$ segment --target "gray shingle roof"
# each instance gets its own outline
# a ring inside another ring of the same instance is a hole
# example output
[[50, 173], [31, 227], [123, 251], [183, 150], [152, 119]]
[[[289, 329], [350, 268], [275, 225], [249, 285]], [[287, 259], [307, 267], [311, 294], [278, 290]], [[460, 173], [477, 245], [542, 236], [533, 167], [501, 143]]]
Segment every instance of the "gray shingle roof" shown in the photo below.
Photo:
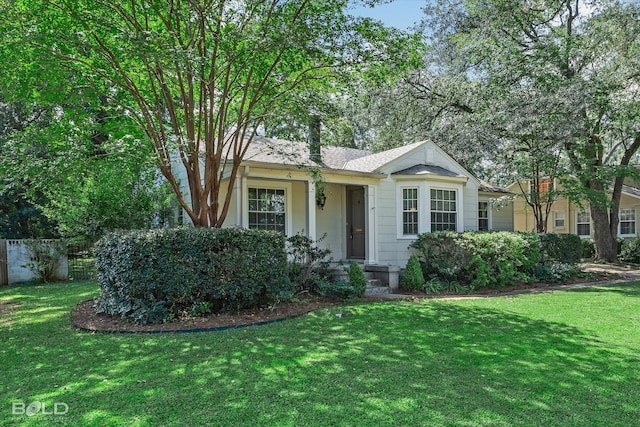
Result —
[[455, 177], [460, 175], [454, 172], [439, 166], [433, 165], [423, 164], [419, 164], [403, 170], [393, 173], [393, 175], [435, 175]]
[[298, 165], [324, 167], [331, 169], [350, 169], [344, 166], [352, 160], [371, 155], [370, 151], [341, 147], [325, 146], [321, 147], [321, 162], [311, 161], [308, 143], [302, 142], [298, 142], [262, 137], [255, 137], [248, 150], [244, 158], [245, 161], [251, 161], [269, 163], [274, 163], [288, 165]]
[[[321, 147], [321, 162], [315, 162], [310, 159], [309, 145], [305, 142], [299, 142], [255, 136], [243, 160], [264, 163], [269, 163], [290, 166], [312, 166], [340, 170], [344, 170], [370, 173], [377, 172], [381, 167], [411, 151], [425, 142], [419, 142], [377, 153], [369, 151], [343, 147], [325, 146]], [[406, 169], [393, 173], [405, 175], [421, 175], [460, 176], [459, 174], [439, 166], [424, 164], [418, 164]], [[508, 190], [481, 180], [479, 191], [509, 194]], [[635, 190], [640, 198], [640, 190], [636, 190]]]
[[480, 184], [479, 189], [479, 191], [488, 192], [511, 194], [511, 192], [505, 188], [495, 185], [483, 180], [479, 180]]
[[350, 170], [365, 172], [376, 172], [379, 168], [392, 161], [409, 152], [423, 143], [424, 142], [418, 142], [408, 145], [361, 157], [347, 162], [344, 168]]
[[624, 185], [623, 184], [622, 189], [623, 193], [639, 198], [640, 198], [640, 189], [630, 186]]

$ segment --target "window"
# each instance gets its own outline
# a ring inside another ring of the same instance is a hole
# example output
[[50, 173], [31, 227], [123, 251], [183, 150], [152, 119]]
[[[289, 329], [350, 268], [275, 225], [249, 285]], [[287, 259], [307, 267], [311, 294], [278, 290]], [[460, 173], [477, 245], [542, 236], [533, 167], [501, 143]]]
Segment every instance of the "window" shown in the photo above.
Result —
[[478, 202], [478, 231], [489, 231], [489, 206], [488, 202]]
[[[553, 178], [541, 178], [537, 180], [538, 185], [537, 188], [537, 193], [542, 194], [550, 192], [554, 190]], [[530, 183], [530, 192], [535, 194], [536, 190], [535, 182], [533, 179]]]
[[248, 188], [248, 195], [249, 228], [254, 229], [276, 230], [284, 233], [286, 232], [285, 209], [285, 189], [255, 188]]
[[554, 228], [560, 229], [564, 229], [565, 227], [565, 213], [563, 212], [554, 212], [553, 219], [554, 217]]
[[590, 226], [590, 212], [578, 212], [576, 220], [576, 235], [583, 237], [588, 237], [591, 235]]
[[447, 230], [456, 231], [457, 218], [456, 209], [456, 191], [448, 190], [432, 189], [430, 190], [431, 212], [431, 232]]
[[[415, 180], [400, 181], [395, 189], [396, 201], [396, 234], [398, 239], [412, 240], [422, 233], [448, 230], [449, 231], [458, 231], [463, 229], [462, 222], [464, 210], [464, 205], [461, 201], [464, 186], [457, 184], [444, 184], [439, 188], [431, 187], [431, 182]], [[478, 211], [483, 210], [478, 221], [478, 226], [489, 228], [491, 219], [490, 202], [486, 199], [482, 199], [484, 204], [478, 204]]]
[[636, 235], [635, 214], [635, 208], [621, 208], [620, 211], [620, 235]]
[[402, 188], [402, 197], [403, 209], [402, 213], [403, 235], [418, 235], [418, 188]]

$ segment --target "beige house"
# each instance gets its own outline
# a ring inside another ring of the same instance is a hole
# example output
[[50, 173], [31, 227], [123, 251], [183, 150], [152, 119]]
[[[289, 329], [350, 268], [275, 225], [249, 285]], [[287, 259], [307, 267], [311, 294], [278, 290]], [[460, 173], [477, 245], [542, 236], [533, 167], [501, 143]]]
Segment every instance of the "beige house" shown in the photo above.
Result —
[[[510, 204], [498, 209], [491, 202], [508, 194], [506, 190], [477, 179], [434, 143], [425, 141], [378, 153], [341, 147], [322, 147], [320, 153], [311, 153], [309, 144], [259, 137], [255, 137], [243, 161], [235, 185], [232, 205], [223, 225], [280, 230], [288, 236], [302, 233], [314, 240], [326, 235], [320, 244], [330, 249], [334, 260], [358, 260], [365, 265], [394, 266], [404, 267], [410, 255], [408, 246], [421, 233], [439, 230], [513, 230], [513, 214]], [[318, 188], [305, 167], [318, 167], [325, 182]]]
[[[547, 228], [548, 232], [563, 234], [570, 233], [586, 238], [592, 237], [593, 230], [588, 203], [581, 207], [562, 197], [557, 197], [553, 203], [549, 212]], [[636, 224], [640, 210], [640, 189], [629, 185], [624, 185], [622, 191], [619, 214], [620, 220], [618, 228], [618, 236], [625, 238], [636, 237], [638, 233], [638, 228]], [[514, 221], [514, 231], [535, 231], [535, 220], [532, 210], [523, 197], [516, 197], [513, 203]], [[515, 194], [522, 195], [522, 189], [530, 191], [530, 182], [522, 180], [519, 186], [517, 182], [509, 185], [508, 190]], [[540, 190], [542, 193], [546, 189], [562, 189], [557, 179], [540, 180]]]

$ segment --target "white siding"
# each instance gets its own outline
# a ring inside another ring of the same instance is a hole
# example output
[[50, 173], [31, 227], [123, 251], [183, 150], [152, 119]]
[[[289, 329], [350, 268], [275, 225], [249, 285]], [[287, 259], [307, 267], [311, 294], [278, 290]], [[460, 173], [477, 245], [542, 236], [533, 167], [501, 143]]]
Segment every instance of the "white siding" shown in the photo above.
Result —
[[462, 231], [472, 230], [473, 231], [477, 231], [478, 227], [478, 188], [474, 181], [469, 180], [465, 186], [463, 191], [464, 219], [464, 226]]
[[[397, 183], [389, 179], [387, 180], [382, 180], [378, 188], [377, 214], [378, 230], [378, 264], [385, 265], [404, 265], [409, 254], [408, 247], [411, 241], [410, 239], [399, 239], [397, 231], [398, 229], [398, 211], [402, 207], [397, 205], [396, 201], [397, 191]], [[398, 263], [405, 260], [402, 264]]]
[[499, 207], [492, 207], [491, 210], [491, 229], [498, 231], [513, 231], [514, 228], [513, 223], [513, 203], [509, 202], [507, 205]]
[[346, 246], [345, 190], [344, 186], [336, 184], [326, 184], [325, 193], [327, 197], [323, 211], [316, 207], [316, 235], [319, 240], [326, 232], [326, 237], [320, 242], [319, 247], [331, 250], [331, 257], [335, 260], [340, 260], [346, 258], [345, 250]]
[[292, 229], [290, 234], [293, 235], [303, 230], [307, 231], [307, 222], [306, 218], [307, 206], [307, 197], [306, 182], [298, 181], [293, 181], [291, 188], [291, 198], [287, 197], [287, 201], [291, 200], [291, 206], [287, 207], [286, 214], [292, 216]]

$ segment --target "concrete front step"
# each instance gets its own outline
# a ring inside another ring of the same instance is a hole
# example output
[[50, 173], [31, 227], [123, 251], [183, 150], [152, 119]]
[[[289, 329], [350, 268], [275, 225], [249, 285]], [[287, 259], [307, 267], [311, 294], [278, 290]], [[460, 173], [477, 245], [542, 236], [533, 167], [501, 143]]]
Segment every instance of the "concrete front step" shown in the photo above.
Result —
[[371, 278], [367, 278], [367, 286], [370, 287], [384, 287], [379, 279]]
[[[383, 286], [395, 291], [399, 286], [399, 278], [400, 268], [396, 266], [365, 265], [361, 265], [368, 283], [373, 286]], [[342, 263], [334, 265], [331, 271], [332, 280], [348, 280], [348, 264], [340, 262]]]
[[389, 287], [383, 286], [370, 286], [368, 285], [365, 290], [365, 296], [378, 296], [390, 294], [390, 290]]

